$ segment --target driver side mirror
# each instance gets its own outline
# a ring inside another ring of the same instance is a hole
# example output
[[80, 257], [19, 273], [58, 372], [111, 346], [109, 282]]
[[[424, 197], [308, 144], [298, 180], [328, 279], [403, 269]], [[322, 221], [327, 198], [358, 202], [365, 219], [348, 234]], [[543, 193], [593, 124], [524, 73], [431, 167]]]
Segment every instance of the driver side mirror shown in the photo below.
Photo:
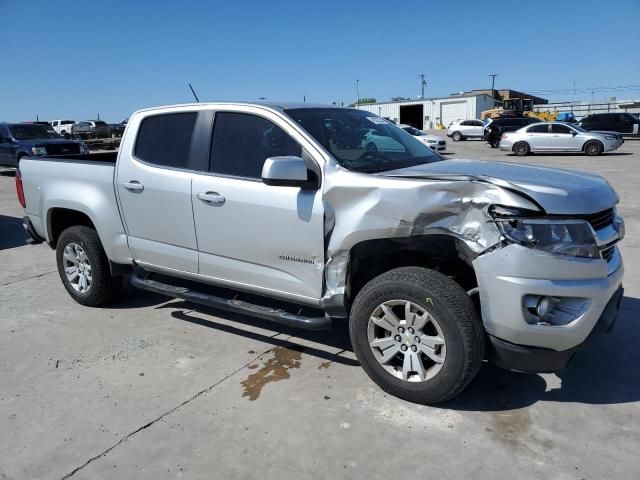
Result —
[[262, 180], [266, 185], [275, 186], [282, 186], [299, 187], [305, 189], [318, 189], [319, 183], [316, 174], [308, 169], [306, 163], [301, 157], [295, 156], [278, 156], [266, 158], [262, 171]]

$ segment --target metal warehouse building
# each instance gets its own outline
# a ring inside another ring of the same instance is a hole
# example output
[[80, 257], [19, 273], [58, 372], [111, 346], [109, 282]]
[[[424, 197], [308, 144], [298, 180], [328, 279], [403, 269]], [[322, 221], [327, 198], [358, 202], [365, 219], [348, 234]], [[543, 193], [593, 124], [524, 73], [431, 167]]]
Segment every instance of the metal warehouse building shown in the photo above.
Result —
[[446, 126], [451, 122], [460, 119], [474, 119], [479, 118], [482, 111], [493, 108], [494, 100], [488, 93], [468, 93], [443, 97], [391, 102], [383, 102], [358, 106], [361, 110], [369, 111], [398, 123], [408, 124], [422, 130], [435, 128], [440, 123]]

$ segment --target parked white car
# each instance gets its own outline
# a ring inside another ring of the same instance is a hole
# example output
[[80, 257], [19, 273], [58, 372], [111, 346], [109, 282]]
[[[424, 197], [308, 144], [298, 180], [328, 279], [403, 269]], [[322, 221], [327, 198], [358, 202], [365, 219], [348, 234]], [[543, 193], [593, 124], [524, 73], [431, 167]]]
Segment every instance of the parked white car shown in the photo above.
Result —
[[615, 132], [601, 132], [587, 131], [579, 126], [556, 122], [543, 122], [531, 124], [514, 132], [503, 133], [498, 147], [503, 151], [511, 151], [520, 157], [533, 152], [583, 152], [587, 155], [593, 156], [612, 151], [620, 147], [623, 143], [622, 134]]
[[410, 125], [400, 124], [398, 126], [431, 148], [432, 150], [440, 152], [446, 150], [446, 141], [444, 137], [435, 135], [427, 134]]
[[64, 136], [67, 135], [86, 135], [90, 132], [90, 128], [88, 125], [80, 124], [72, 120], [54, 120], [49, 122], [56, 133]]
[[453, 141], [458, 141], [465, 140], [468, 138], [483, 138], [484, 123], [482, 120], [458, 120], [451, 123], [447, 130], [447, 136], [452, 138]]
[[364, 136], [362, 140], [362, 147], [368, 152], [405, 152], [406, 150], [403, 145], [389, 136], [380, 135], [375, 129], [370, 129]]

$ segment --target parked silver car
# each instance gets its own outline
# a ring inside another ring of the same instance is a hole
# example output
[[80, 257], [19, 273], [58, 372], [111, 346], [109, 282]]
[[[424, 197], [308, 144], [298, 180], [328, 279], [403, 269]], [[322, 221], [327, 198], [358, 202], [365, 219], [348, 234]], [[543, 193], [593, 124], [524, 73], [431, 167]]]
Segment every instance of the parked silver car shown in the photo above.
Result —
[[539, 122], [522, 128], [514, 132], [503, 133], [498, 147], [503, 151], [513, 151], [514, 155], [523, 156], [533, 152], [583, 152], [587, 155], [595, 156], [605, 152], [613, 151], [620, 147], [623, 142], [622, 135], [616, 132], [605, 132], [587, 131], [579, 126], [558, 122]]
[[443, 137], [435, 135], [427, 134], [410, 125], [404, 124], [397, 125], [420, 141], [426, 144], [430, 148], [435, 151], [440, 152], [446, 150], [446, 141]]

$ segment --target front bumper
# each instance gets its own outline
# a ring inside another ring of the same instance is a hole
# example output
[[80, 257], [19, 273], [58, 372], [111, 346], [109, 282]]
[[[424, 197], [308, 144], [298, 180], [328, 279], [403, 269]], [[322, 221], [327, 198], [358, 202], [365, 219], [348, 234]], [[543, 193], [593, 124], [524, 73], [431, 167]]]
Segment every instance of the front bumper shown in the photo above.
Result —
[[570, 349], [559, 351], [543, 348], [518, 345], [490, 336], [487, 348], [487, 358], [493, 363], [505, 369], [527, 372], [546, 373], [556, 372], [565, 368], [571, 360], [576, 352], [582, 349], [596, 337], [604, 333], [610, 332], [617, 317], [623, 295], [623, 288], [619, 287], [607, 304], [595, 326], [585, 341]]
[[624, 142], [625, 141], [621, 138], [619, 139], [606, 141], [604, 145], [604, 152], [614, 151], [615, 150], [621, 147]]
[[[517, 346], [540, 348], [560, 352], [572, 349], [583, 343], [592, 332], [609, 303], [621, 286], [624, 269], [617, 246], [610, 260], [567, 257], [562, 257], [530, 249], [519, 245], [511, 244], [480, 256], [473, 262], [478, 282], [483, 323], [486, 331], [490, 336]], [[545, 325], [527, 322], [525, 318], [524, 298], [529, 295], [553, 297], [567, 303], [575, 317], [564, 325]]]

